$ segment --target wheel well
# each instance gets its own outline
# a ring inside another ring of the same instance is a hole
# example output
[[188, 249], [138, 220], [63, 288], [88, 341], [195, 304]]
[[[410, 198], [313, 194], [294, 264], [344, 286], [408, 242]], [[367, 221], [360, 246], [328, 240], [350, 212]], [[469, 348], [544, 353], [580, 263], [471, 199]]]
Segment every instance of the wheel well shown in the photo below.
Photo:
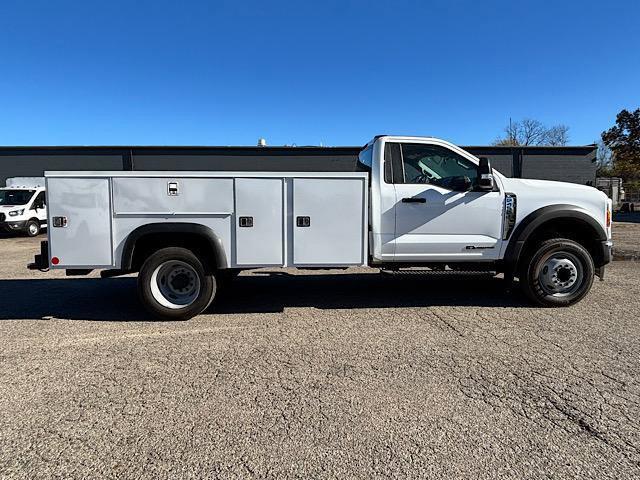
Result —
[[584, 247], [591, 255], [596, 267], [604, 264], [604, 260], [598, 232], [588, 223], [578, 218], [564, 217], [559, 217], [547, 221], [538, 226], [527, 238], [522, 250], [522, 255], [527, 256], [538, 245], [542, 242], [554, 238], [566, 238], [575, 241]]
[[169, 247], [179, 247], [187, 249], [193, 252], [201, 261], [206, 271], [212, 271], [219, 267], [216, 260], [217, 257], [214, 248], [206, 237], [196, 233], [170, 232], [163, 232], [161, 233], [149, 233], [138, 238], [133, 247], [130, 270], [133, 271], [139, 271], [142, 265], [147, 258], [155, 252], [161, 249]]

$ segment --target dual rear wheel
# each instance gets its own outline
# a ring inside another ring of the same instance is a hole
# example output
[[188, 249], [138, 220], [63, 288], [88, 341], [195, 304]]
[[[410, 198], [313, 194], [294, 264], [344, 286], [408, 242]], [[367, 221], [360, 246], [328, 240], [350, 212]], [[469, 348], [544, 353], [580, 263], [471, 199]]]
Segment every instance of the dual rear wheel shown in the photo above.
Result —
[[213, 272], [208, 271], [197, 256], [187, 248], [171, 247], [162, 249], [149, 256], [142, 266], [138, 276], [138, 290], [140, 299], [146, 309], [156, 317], [167, 320], [186, 320], [203, 312], [211, 304], [215, 297], [218, 289], [218, 283]]

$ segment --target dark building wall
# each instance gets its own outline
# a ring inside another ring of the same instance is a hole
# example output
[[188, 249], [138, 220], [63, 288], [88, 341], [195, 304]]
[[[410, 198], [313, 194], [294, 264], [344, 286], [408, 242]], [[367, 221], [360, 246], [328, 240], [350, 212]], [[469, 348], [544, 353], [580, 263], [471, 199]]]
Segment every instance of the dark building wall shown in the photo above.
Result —
[[314, 171], [355, 171], [357, 166], [356, 161], [356, 155], [307, 155], [303, 153], [298, 155], [258, 154], [252, 155], [168, 155], [138, 154], [133, 157], [133, 169], [142, 171], [159, 170], [197, 171], [202, 170], [233, 171], [301, 171], [307, 172]]
[[[123, 170], [235, 171], [354, 171], [358, 168], [356, 160], [360, 147], [0, 147], [0, 185], [4, 185], [6, 178], [18, 176], [42, 176], [45, 170]], [[579, 147], [513, 147], [473, 146], [463, 148], [477, 156], [490, 158], [493, 167], [506, 176], [557, 180], [585, 184], [595, 182], [595, 146]]]
[[538, 147], [534, 146], [522, 147], [506, 147], [484, 146], [462, 147], [471, 153], [479, 157], [487, 157], [494, 168], [508, 177], [553, 180], [590, 185], [594, 184], [597, 167], [595, 163], [596, 149], [595, 145], [576, 147]]
[[479, 157], [485, 157], [489, 159], [491, 163], [491, 166], [507, 177], [511, 177], [514, 176], [513, 165], [513, 155], [510, 153], [485, 153], [481, 152], [475, 153], [470, 148], [469, 152]]
[[522, 161], [522, 178], [540, 179], [562, 181], [581, 184], [594, 185], [597, 167], [595, 162], [583, 156], [565, 156], [541, 155], [524, 155]]
[[42, 177], [45, 170], [122, 170], [123, 166], [123, 159], [121, 155], [61, 155], [57, 154], [45, 155], [0, 155], [0, 186], [4, 186], [7, 178], [14, 177]]

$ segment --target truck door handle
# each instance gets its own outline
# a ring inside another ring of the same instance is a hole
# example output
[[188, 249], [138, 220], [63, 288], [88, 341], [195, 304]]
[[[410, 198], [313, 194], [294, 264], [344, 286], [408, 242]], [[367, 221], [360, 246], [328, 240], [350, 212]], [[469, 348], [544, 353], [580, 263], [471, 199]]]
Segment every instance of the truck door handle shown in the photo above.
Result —
[[402, 198], [402, 202], [405, 203], [426, 203], [426, 199], [425, 198], [415, 197], [410, 197], [406, 198]]

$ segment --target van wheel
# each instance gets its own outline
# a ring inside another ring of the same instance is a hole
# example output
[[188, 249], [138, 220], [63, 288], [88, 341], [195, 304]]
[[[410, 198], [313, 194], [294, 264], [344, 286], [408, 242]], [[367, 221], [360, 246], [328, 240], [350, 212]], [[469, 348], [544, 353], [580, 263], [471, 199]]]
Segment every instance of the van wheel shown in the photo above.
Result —
[[26, 232], [27, 236], [31, 237], [35, 237], [39, 235], [40, 233], [40, 225], [38, 221], [36, 220], [29, 220], [26, 225]]
[[540, 306], [553, 307], [570, 306], [580, 301], [589, 291], [593, 283], [595, 270], [592, 257], [584, 247], [576, 242], [568, 239], [558, 238], [544, 241], [531, 255], [528, 262], [524, 264], [520, 275], [520, 279], [525, 295]]
[[159, 250], [146, 259], [139, 272], [138, 279], [138, 290], [140, 299], [145, 308], [155, 316], [165, 320], [185, 320], [193, 317], [203, 312], [213, 301], [217, 289], [215, 277], [212, 273], [207, 273], [199, 259], [188, 249], [173, 247]]

